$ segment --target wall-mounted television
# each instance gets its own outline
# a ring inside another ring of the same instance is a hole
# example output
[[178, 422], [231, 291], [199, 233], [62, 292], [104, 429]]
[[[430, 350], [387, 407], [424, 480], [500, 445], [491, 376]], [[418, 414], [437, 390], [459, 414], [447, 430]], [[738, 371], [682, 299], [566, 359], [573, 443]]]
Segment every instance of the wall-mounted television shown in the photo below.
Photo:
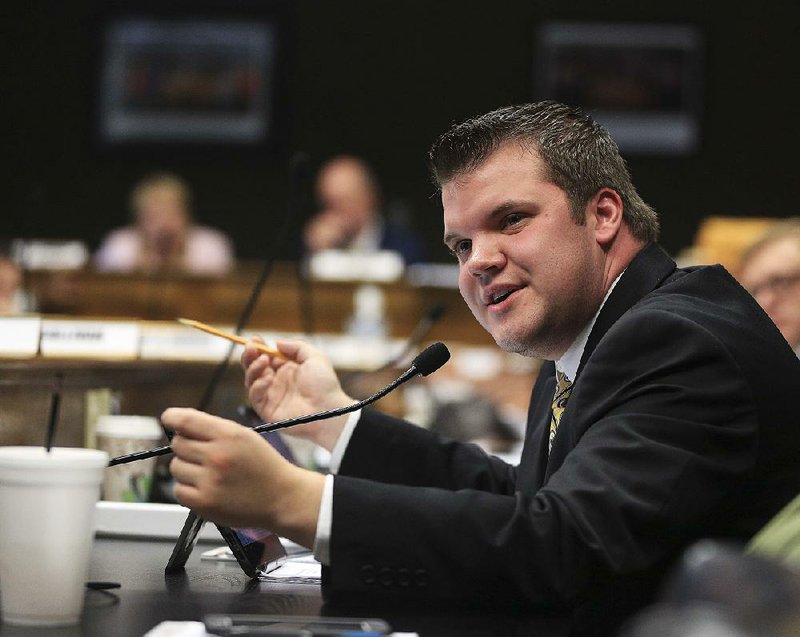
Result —
[[215, 15], [188, 12], [167, 14], [123, 13], [106, 16], [100, 24], [95, 125], [99, 141], [103, 147], [170, 146], [195, 146], [259, 147], [275, 143], [281, 135], [283, 90], [281, 81], [286, 61], [282, 54], [285, 26], [280, 16], [239, 17], [225, 14]]
[[604, 125], [623, 151], [665, 154], [685, 154], [696, 150], [699, 144], [703, 86], [703, 38], [698, 29], [687, 25], [625, 23], [553, 22], [542, 25], [536, 39], [534, 92], [537, 99], [552, 99], [587, 109], [597, 121]]

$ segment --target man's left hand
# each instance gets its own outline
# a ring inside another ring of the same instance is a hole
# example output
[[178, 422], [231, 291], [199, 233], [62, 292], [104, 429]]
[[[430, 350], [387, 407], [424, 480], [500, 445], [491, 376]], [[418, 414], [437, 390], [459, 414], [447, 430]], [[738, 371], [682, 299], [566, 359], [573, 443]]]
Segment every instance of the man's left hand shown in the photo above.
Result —
[[162, 415], [162, 423], [176, 431], [171, 443], [174, 455], [169, 468], [176, 481], [175, 495], [178, 500], [204, 518], [231, 527], [258, 527], [270, 530], [307, 547], [313, 546], [324, 480], [324, 476], [292, 465], [257, 433], [232, 421], [189, 408], [169, 408]]

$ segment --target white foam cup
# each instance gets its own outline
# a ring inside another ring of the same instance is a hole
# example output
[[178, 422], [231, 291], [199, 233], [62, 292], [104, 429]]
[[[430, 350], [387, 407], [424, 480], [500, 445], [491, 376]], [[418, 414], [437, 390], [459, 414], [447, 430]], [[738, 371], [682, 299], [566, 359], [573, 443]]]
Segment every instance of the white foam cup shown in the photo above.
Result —
[[3, 622], [10, 624], [45, 626], [73, 625], [80, 622], [94, 530], [94, 513], [108, 456], [105, 452], [92, 449], [56, 447], [49, 452], [42, 447], [8, 447], [0, 447], [0, 607]]
[[[158, 420], [154, 417], [131, 415], [104, 415], [97, 418], [95, 430], [98, 448], [107, 452], [111, 458], [152, 448], [160, 441], [164, 434]], [[104, 500], [131, 502], [148, 502], [157, 460], [154, 457], [108, 468], [105, 473], [102, 496]]]

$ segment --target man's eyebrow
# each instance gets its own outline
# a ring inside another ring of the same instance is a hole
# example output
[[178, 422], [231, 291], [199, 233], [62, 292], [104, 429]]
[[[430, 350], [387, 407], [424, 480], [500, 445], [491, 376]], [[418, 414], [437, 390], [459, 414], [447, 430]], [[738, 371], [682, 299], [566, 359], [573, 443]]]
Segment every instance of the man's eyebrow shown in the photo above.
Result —
[[[524, 200], [510, 200], [502, 203], [493, 208], [489, 214], [487, 219], [491, 220], [514, 209], [525, 206], [529, 207], [532, 203]], [[451, 241], [459, 237], [460, 235], [456, 233], [445, 233], [443, 240], [446, 245]]]
[[494, 217], [507, 212], [511, 210], [525, 206], [529, 207], [531, 204], [531, 202], [524, 200], [510, 200], [500, 204], [492, 210], [490, 216]]

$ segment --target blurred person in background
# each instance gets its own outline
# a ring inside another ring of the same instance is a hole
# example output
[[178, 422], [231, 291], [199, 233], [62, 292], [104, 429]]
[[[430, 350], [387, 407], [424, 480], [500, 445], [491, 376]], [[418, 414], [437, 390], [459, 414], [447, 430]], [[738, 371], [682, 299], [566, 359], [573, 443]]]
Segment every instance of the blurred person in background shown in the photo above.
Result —
[[18, 263], [6, 255], [0, 254], [0, 314], [11, 314], [34, 310], [33, 298], [24, 290], [23, 272]]
[[12, 254], [12, 241], [0, 240], [0, 315], [35, 311], [37, 304], [34, 295], [27, 290], [23, 268]]
[[315, 189], [320, 210], [306, 223], [303, 236], [306, 251], [311, 254], [330, 249], [344, 250], [354, 252], [370, 252], [380, 250], [390, 250], [399, 253], [407, 264], [424, 260], [422, 243], [407, 226], [385, 213], [380, 186], [373, 172], [364, 160], [350, 155], [339, 155], [325, 162], [317, 174]]
[[743, 286], [747, 289], [764, 309], [796, 352], [800, 353], [800, 218], [789, 218], [770, 226], [764, 234], [744, 251], [740, 263], [738, 277]]
[[99, 271], [156, 273], [161, 272], [181, 272], [193, 274], [219, 275], [227, 272], [234, 266], [234, 253], [231, 240], [219, 230], [196, 224], [192, 218], [190, 189], [183, 179], [169, 173], [156, 173], [141, 180], [132, 190], [130, 200], [133, 217], [133, 224], [112, 231], [105, 237], [95, 255], [94, 264]]

